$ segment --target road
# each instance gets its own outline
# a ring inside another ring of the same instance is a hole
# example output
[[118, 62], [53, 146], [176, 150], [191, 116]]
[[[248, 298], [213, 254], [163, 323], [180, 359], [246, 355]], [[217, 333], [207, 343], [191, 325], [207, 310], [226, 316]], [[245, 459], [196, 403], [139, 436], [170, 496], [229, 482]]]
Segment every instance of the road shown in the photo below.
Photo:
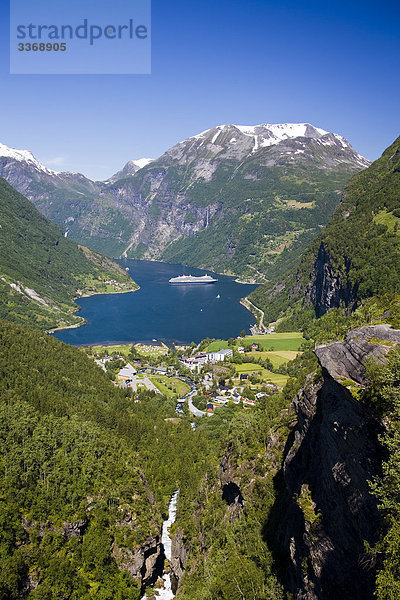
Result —
[[202, 411], [198, 409], [193, 405], [192, 400], [192, 396], [190, 396], [187, 398], [188, 402], [188, 406], [190, 411], [193, 415], [197, 417], [201, 417], [207, 414], [205, 411]]
[[197, 388], [195, 384], [192, 380], [183, 377], [179, 377], [179, 379], [190, 385], [191, 390], [176, 402], [183, 403], [187, 401], [189, 410], [193, 415], [197, 417], [201, 417], [207, 415], [207, 413], [198, 409], [193, 405], [192, 400], [192, 396], [197, 393]]

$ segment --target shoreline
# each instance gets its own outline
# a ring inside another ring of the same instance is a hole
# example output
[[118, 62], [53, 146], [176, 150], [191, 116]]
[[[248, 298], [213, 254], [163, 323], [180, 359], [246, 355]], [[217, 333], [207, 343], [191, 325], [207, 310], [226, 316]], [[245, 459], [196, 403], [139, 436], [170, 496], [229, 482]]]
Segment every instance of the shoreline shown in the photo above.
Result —
[[[123, 290], [111, 292], [95, 292], [84, 294], [74, 298], [73, 302], [78, 303], [79, 299], [91, 297], [97, 295], [110, 295], [117, 294], [132, 293], [138, 291], [140, 288], [139, 284], [135, 289], [129, 290]], [[83, 317], [79, 317], [82, 321], [78, 323], [53, 328], [46, 330], [45, 334], [52, 334], [61, 331], [78, 328], [83, 326], [87, 324], [87, 320]], [[73, 316], [77, 315], [82, 308], [78, 305], [78, 309], [73, 312]]]
[[87, 322], [82, 316], [82, 322], [69, 325], [62, 326], [46, 330], [46, 334], [52, 334], [58, 331], [62, 331], [65, 330], [78, 328], [88, 323]]
[[169, 348], [162, 340], [152, 341], [141, 340], [139, 341], [124, 341], [110, 342], [100, 343], [84, 344], [74, 345], [74, 347], [81, 348], [98, 347], [96, 346], [103, 347], [126, 346], [126, 347], [130, 346], [141, 345], [151, 346], [160, 348], [163, 347], [169, 349]]
[[141, 288], [138, 284], [137, 288], [129, 290], [123, 290], [108, 292], [103, 292], [99, 291], [88, 293], [83, 294], [74, 298], [74, 302], [76, 302], [80, 299], [82, 298], [86, 298], [97, 295], [106, 295], [119, 294], [132, 293], [137, 291]]
[[239, 284], [244, 285], [261, 285], [254, 280], [248, 281], [243, 281], [238, 278], [237, 277], [234, 281]]
[[263, 322], [264, 318], [264, 311], [257, 307], [246, 297], [240, 300], [240, 304], [250, 311], [256, 319], [256, 325], [262, 332], [266, 333], [266, 328]]

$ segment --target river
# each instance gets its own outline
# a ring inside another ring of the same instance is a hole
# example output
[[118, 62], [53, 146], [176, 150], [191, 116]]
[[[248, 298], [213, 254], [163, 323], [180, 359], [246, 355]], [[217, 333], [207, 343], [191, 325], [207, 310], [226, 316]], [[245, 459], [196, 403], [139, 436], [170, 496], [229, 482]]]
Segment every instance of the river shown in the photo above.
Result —
[[[255, 321], [253, 315], [240, 304], [240, 299], [249, 294], [257, 286], [236, 283], [233, 278], [178, 264], [132, 260], [127, 259], [118, 261], [140, 286], [139, 290], [133, 293], [97, 295], [79, 299], [79, 304], [82, 309], [79, 314], [87, 320], [87, 324], [82, 327], [55, 332], [55, 336], [62, 341], [75, 345], [86, 345], [139, 342], [150, 342], [155, 339], [168, 343], [173, 342], [189, 344], [193, 341], [197, 343], [207, 337], [225, 339], [238, 336], [242, 329], [247, 331]], [[202, 275], [206, 273], [210, 274], [218, 279], [217, 283], [201, 285], [173, 286], [167, 282], [172, 277], [184, 274]]]

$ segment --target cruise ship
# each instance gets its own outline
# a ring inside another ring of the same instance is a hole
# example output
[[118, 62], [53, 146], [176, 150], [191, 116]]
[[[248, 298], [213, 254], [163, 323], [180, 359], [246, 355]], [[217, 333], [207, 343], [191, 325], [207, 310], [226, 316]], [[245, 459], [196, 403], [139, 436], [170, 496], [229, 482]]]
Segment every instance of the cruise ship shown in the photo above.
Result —
[[181, 275], [183, 276], [174, 277], [169, 280], [169, 283], [174, 284], [205, 284], [214, 283], [219, 281], [208, 275], [199, 276], [185, 275]]

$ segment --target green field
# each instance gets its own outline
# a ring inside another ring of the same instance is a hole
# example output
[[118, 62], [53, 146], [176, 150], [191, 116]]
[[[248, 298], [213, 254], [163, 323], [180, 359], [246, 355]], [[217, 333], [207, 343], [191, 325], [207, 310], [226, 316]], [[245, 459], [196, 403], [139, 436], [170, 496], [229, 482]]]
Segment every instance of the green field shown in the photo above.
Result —
[[[187, 393], [190, 389], [190, 387], [179, 379], [172, 378], [165, 376], [156, 375], [152, 376], [149, 376], [150, 381], [159, 389], [161, 393], [168, 397], [168, 398], [181, 397]], [[172, 385], [172, 390], [167, 387]]]
[[243, 358], [248, 356], [260, 358], [264, 361], [267, 357], [270, 360], [274, 368], [279, 367], [284, 364], [294, 359], [298, 355], [298, 351], [256, 351], [258, 352], [244, 353]]
[[288, 379], [288, 375], [279, 374], [275, 374], [261, 366], [253, 363], [244, 363], [235, 365], [236, 370], [238, 374], [245, 373], [251, 374], [252, 373], [261, 373], [261, 378], [264, 382], [269, 383], [275, 384], [279, 386], [284, 386]]
[[[239, 340], [235, 340], [235, 346], [238, 347], [247, 344], [257, 343], [262, 350], [283, 351], [298, 351], [302, 343], [305, 341], [301, 332], [287, 332], [285, 333], [275, 333], [262, 336], [247, 336], [244, 338]], [[216, 340], [210, 344], [205, 351], [208, 352], [213, 352], [228, 347], [228, 343], [227, 340]]]
[[385, 209], [374, 216], [373, 221], [377, 224], [384, 225], [388, 227], [389, 232], [393, 233], [394, 232], [398, 232], [397, 228], [400, 223], [400, 219], [391, 212], [387, 212]]
[[102, 345], [90, 346], [93, 350], [93, 354], [107, 354], [111, 355], [114, 353], [128, 358], [132, 344], [128, 344], [124, 345]]

